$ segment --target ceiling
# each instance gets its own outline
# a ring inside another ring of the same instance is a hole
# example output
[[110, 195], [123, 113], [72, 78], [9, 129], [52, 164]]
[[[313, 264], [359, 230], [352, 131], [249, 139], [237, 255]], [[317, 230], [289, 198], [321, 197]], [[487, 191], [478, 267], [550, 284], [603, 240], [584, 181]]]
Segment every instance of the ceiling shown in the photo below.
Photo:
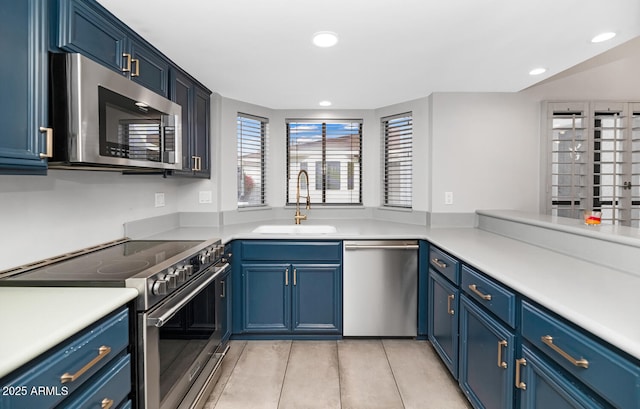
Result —
[[[427, 96], [434, 92], [517, 92], [640, 35], [640, 1], [636, 0], [481, 0], [101, 0], [97, 0], [115, 15], [212, 90], [226, 97], [275, 109], [318, 109], [320, 100], [331, 100], [335, 109], [374, 109]], [[339, 35], [339, 43], [333, 48], [317, 48], [311, 42], [312, 35], [319, 31], [333, 31]], [[604, 31], [615, 31], [618, 35], [608, 42], [596, 44], [590, 42], [592, 37]], [[529, 76], [529, 70], [544, 66], [548, 71], [540, 76]]]

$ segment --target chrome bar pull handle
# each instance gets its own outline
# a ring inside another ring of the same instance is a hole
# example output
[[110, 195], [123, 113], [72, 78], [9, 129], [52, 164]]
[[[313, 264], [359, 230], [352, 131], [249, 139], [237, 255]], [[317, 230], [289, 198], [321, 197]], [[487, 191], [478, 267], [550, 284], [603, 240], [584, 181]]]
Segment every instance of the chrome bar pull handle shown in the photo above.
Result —
[[455, 310], [452, 309], [451, 306], [452, 301], [455, 299], [455, 295], [454, 294], [450, 294], [447, 298], [447, 311], [449, 315], [453, 315], [455, 314]]
[[437, 266], [444, 269], [445, 268], [447, 268], [447, 264], [443, 262], [437, 258], [433, 257], [431, 261]]
[[296, 286], [297, 284], [297, 269], [294, 268], [293, 271], [293, 285]]
[[541, 341], [564, 358], [575, 366], [580, 367], [587, 369], [589, 366], [589, 361], [583, 358], [576, 359], [553, 343], [553, 337], [549, 335], [541, 336]]
[[503, 361], [502, 356], [502, 352], [503, 348], [507, 347], [508, 344], [506, 340], [502, 340], [498, 342], [497, 365], [499, 367], [505, 369], [507, 368], [507, 363]]
[[289, 271], [287, 267], [285, 270], [285, 286], [288, 286], [289, 284]]
[[114, 403], [114, 400], [108, 398], [104, 398], [101, 402], [101, 409], [111, 409]]
[[48, 158], [52, 158], [53, 156], [53, 130], [52, 128], [44, 127], [40, 127], [39, 130], [41, 133], [45, 133], [46, 137], [46, 148], [45, 153], [40, 153], [39, 156], [41, 159]]
[[522, 358], [516, 360], [515, 377], [515, 384], [516, 388], [524, 390], [527, 388], [526, 383], [522, 382], [521, 379], [521, 366], [526, 366], [526, 359]]
[[476, 284], [470, 284], [468, 287], [469, 289], [484, 300], [489, 301], [493, 298], [492, 297], [490, 294], [484, 294], [478, 290], [478, 289]]
[[127, 53], [123, 53], [122, 55], [125, 60], [125, 65], [122, 69], [122, 72], [131, 72], [131, 64], [132, 60], [131, 58], [131, 54]]

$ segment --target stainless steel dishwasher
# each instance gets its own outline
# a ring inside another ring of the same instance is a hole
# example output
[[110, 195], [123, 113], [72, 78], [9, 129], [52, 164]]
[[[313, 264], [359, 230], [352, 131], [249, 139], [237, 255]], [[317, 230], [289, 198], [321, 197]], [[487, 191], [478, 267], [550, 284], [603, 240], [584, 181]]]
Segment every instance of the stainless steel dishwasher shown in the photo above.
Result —
[[415, 337], [417, 333], [417, 288], [418, 262], [418, 242], [397, 240], [387, 241], [344, 241], [343, 260], [343, 336], [379, 337]]

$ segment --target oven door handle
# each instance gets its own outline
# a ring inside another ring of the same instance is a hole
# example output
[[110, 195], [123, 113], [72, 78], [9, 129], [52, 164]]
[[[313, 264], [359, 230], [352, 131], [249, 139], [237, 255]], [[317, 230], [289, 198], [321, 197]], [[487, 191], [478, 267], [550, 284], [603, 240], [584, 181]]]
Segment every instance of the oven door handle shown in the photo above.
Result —
[[177, 297], [171, 302], [155, 311], [148, 316], [146, 320], [146, 325], [151, 326], [162, 327], [169, 320], [180, 310], [212, 282], [217, 278], [230, 266], [226, 263], [220, 267], [214, 266], [208, 268], [203, 275], [206, 275], [212, 268], [216, 268], [215, 273], [207, 277], [201, 283], [196, 283], [184, 289], [189, 293], [184, 297]]

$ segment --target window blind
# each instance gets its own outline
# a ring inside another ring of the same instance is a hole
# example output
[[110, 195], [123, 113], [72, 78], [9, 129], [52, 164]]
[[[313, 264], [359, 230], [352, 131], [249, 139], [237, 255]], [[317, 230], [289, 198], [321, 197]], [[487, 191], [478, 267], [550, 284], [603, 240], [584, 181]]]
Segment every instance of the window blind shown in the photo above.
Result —
[[587, 181], [588, 145], [586, 107], [580, 106], [558, 106], [552, 113], [551, 120], [551, 141], [550, 204], [549, 213], [562, 217], [578, 218], [582, 217], [582, 211], [587, 207], [588, 190]]
[[237, 189], [238, 207], [243, 207], [262, 206], [266, 204], [265, 199], [266, 175], [266, 142], [268, 119], [254, 116], [248, 114], [238, 113], [237, 120]]
[[582, 218], [582, 210], [602, 211], [602, 224], [617, 224], [636, 227], [640, 225], [640, 135], [639, 104], [608, 102], [593, 102], [589, 103], [549, 103], [549, 120], [551, 125], [550, 172], [548, 191], [548, 213], [563, 217]]
[[347, 205], [362, 204], [362, 120], [305, 120], [287, 119], [287, 204], [296, 204], [296, 198], [298, 175], [301, 170], [307, 170], [309, 177], [309, 183], [301, 176], [301, 194], [305, 196], [308, 188], [312, 203], [321, 204]]
[[633, 104], [632, 107], [631, 130], [630, 157], [631, 168], [630, 175], [630, 179], [626, 185], [623, 185], [629, 193], [630, 197], [630, 225], [634, 227], [640, 227], [640, 104]]
[[412, 113], [405, 113], [388, 117], [382, 118], [381, 123], [383, 138], [384, 149], [382, 171], [383, 169], [383, 205], [391, 207], [412, 208], [412, 138], [413, 130]]

